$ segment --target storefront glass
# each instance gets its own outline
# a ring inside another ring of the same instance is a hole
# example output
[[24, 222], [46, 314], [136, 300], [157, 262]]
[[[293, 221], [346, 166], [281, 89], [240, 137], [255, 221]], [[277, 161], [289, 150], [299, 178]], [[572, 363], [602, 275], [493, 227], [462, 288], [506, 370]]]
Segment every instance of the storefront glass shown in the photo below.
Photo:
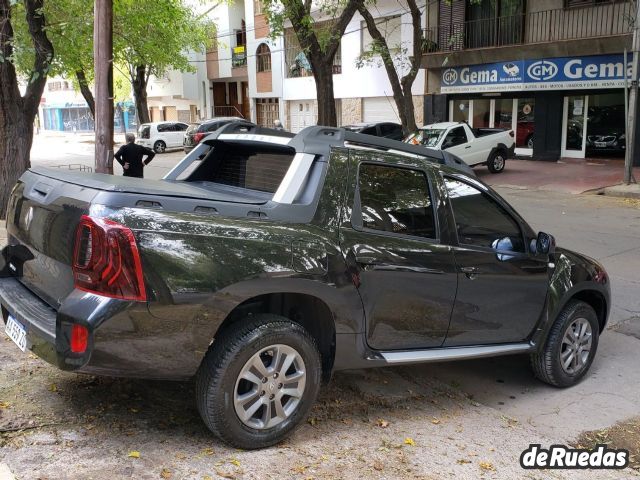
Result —
[[469, 100], [453, 100], [453, 108], [451, 114], [451, 121], [458, 122], [462, 121], [467, 122], [469, 121]]
[[521, 148], [532, 149], [534, 141], [534, 116], [535, 102], [534, 98], [519, 98], [517, 101], [517, 113], [516, 136], [516, 148]]
[[586, 144], [586, 153], [587, 157], [610, 156], [623, 156], [626, 148], [625, 125], [624, 92], [589, 95]]
[[487, 99], [477, 99], [473, 101], [473, 119], [472, 126], [475, 128], [485, 128], [490, 127], [490, 120], [491, 100]]
[[512, 129], [513, 107], [513, 99], [495, 99], [495, 108], [494, 123], [496, 128]]
[[565, 127], [565, 151], [583, 151], [583, 137], [585, 110], [585, 98], [584, 94], [579, 96], [569, 96], [568, 98], [566, 124]]

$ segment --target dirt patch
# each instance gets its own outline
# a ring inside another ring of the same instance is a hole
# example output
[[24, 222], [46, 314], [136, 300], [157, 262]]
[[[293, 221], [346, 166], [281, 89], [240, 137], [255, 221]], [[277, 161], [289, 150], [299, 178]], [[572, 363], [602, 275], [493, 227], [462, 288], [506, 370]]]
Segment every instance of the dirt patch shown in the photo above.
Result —
[[598, 444], [604, 444], [613, 449], [624, 449], [629, 451], [630, 455], [630, 467], [640, 472], [640, 417], [638, 417], [619, 423], [606, 429], [583, 432], [575, 443], [576, 448], [585, 448], [592, 449]]

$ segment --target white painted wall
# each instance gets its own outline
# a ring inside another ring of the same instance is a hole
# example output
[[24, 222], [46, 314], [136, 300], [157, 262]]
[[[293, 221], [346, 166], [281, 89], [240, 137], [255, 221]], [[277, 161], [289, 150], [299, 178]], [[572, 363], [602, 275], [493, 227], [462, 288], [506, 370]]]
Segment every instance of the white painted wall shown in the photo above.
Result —
[[[355, 15], [345, 31], [342, 41], [342, 74], [334, 75], [334, 93], [336, 98], [356, 98], [392, 96], [392, 89], [385, 70], [383, 66], [371, 65], [358, 69], [355, 64], [357, 57], [361, 54], [362, 44], [362, 19], [361, 15]], [[411, 17], [409, 13], [404, 13], [403, 5], [397, 1], [389, 0], [382, 0], [376, 3], [374, 18], [402, 14], [402, 38], [403, 46], [410, 49], [412, 36]], [[283, 95], [285, 100], [308, 99], [316, 98], [315, 82], [312, 76], [300, 78], [285, 78], [283, 86]], [[417, 96], [424, 93], [424, 70], [420, 70], [413, 84], [412, 93]], [[284, 65], [284, 57], [280, 60]]]

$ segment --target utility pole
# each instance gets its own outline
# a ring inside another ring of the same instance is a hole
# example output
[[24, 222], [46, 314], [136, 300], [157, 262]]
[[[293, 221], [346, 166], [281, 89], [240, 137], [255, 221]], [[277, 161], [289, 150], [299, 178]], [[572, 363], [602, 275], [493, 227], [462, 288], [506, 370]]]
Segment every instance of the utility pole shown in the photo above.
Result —
[[113, 0], [94, 0], [94, 51], [95, 73], [95, 162], [96, 172], [113, 174], [113, 145], [114, 123], [113, 94], [113, 45], [112, 41], [113, 15]]
[[633, 28], [632, 53], [632, 71], [631, 86], [629, 96], [629, 131], [626, 140], [626, 153], [625, 158], [624, 181], [627, 185], [635, 181], [632, 172], [633, 165], [636, 148], [635, 147], [636, 142], [638, 91], [638, 76], [640, 48], [640, 1], [636, 1], [636, 13]]

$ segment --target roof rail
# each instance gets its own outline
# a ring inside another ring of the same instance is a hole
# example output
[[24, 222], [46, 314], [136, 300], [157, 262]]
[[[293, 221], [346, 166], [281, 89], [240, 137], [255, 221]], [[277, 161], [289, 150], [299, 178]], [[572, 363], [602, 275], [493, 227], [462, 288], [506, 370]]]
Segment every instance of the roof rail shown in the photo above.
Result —
[[427, 158], [432, 161], [443, 164], [446, 164], [441, 151], [431, 149], [421, 146], [417, 146], [381, 137], [351, 132], [341, 128], [317, 126], [311, 126], [304, 129], [295, 136], [289, 143], [290, 146], [295, 147], [297, 151], [301, 151], [307, 153], [321, 153], [331, 149], [331, 147], [347, 147], [350, 145], [357, 145], [387, 151], [392, 150]]
[[238, 121], [230, 122], [205, 137], [208, 140], [214, 140], [223, 134], [245, 134], [264, 135], [278, 137], [284, 137], [291, 138], [295, 137], [295, 134], [286, 131], [263, 127], [247, 121], [245, 120], [240, 120]]

